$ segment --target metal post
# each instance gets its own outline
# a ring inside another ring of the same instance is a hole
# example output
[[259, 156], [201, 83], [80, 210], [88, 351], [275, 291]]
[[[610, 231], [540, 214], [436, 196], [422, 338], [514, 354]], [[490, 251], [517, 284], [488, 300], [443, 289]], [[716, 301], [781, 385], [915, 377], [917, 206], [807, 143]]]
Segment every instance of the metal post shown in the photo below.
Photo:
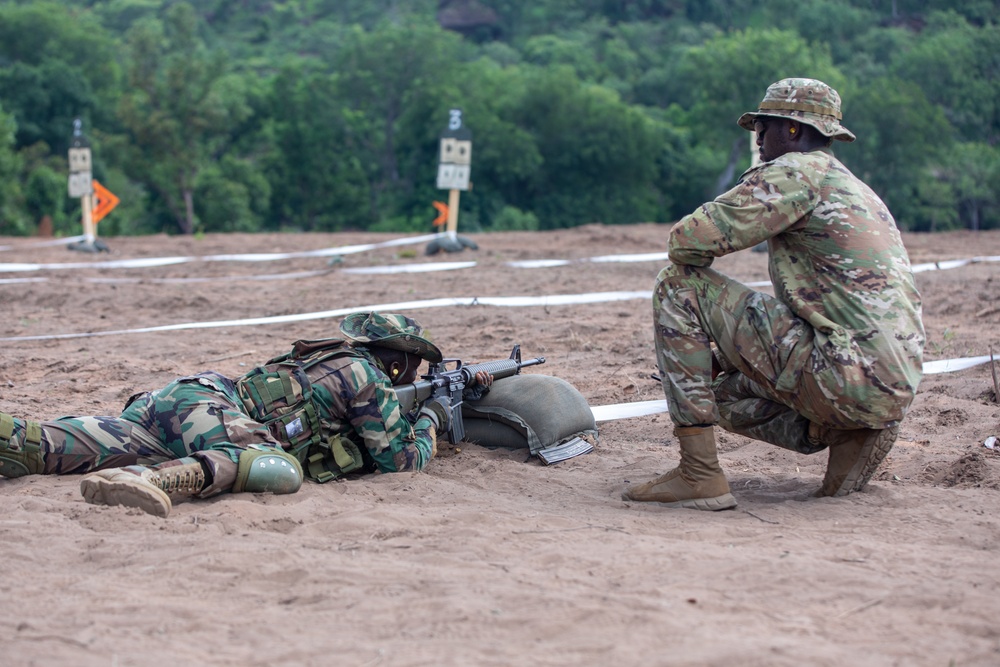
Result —
[[95, 226], [92, 215], [93, 207], [93, 194], [84, 194], [81, 198], [83, 231], [84, 242], [91, 245], [95, 244], [96, 235]]
[[446, 230], [449, 234], [453, 236], [457, 235], [457, 228], [460, 194], [460, 190], [456, 189], [449, 189], [448, 216]]

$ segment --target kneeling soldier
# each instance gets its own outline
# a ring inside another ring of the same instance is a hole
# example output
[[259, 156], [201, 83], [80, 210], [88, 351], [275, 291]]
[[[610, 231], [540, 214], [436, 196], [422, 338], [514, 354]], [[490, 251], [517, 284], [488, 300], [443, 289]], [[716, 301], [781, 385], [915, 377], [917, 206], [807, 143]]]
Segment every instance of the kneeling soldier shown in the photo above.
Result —
[[[657, 361], [680, 448], [680, 466], [657, 479], [624, 490], [623, 499], [707, 510], [727, 509], [737, 505], [717, 459], [714, 426], [806, 454], [829, 448], [828, 470], [817, 495], [841, 496], [863, 488], [891, 448], [921, 378], [924, 337], [920, 299], [896, 223], [881, 199], [830, 153], [831, 140], [854, 141], [854, 135], [840, 124], [840, 97], [831, 87], [813, 79], [786, 79], [769, 86], [758, 111], [742, 115], [737, 124], [756, 133], [762, 163], [744, 173], [736, 187], [682, 219], [671, 231], [668, 250], [672, 264], [661, 271], [654, 288], [653, 303]], [[766, 242], [775, 297], [757, 292], [709, 268], [714, 258]]]

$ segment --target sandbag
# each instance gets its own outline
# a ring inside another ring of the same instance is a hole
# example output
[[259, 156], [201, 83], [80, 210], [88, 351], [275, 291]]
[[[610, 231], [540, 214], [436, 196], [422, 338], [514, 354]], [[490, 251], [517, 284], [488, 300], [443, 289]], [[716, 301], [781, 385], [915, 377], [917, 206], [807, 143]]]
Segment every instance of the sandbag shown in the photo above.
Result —
[[533, 456], [540, 450], [564, 443], [578, 437], [592, 444], [597, 444], [598, 432], [593, 413], [586, 400], [573, 385], [559, 378], [538, 374], [520, 374], [495, 381], [487, 394], [480, 400], [463, 402], [462, 411], [467, 441], [486, 446], [514, 449], [528, 449]]

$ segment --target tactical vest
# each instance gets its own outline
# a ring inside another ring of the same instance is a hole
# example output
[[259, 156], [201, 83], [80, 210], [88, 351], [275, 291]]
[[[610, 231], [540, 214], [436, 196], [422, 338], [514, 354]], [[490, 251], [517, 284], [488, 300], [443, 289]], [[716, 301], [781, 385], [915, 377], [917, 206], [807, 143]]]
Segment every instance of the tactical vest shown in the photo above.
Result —
[[357, 355], [342, 338], [295, 341], [291, 352], [274, 358], [252, 370], [235, 382], [238, 394], [249, 416], [267, 427], [273, 437], [285, 445], [285, 450], [294, 455], [308, 472], [310, 477], [321, 483], [326, 482], [362, 468], [365, 462], [358, 445], [336, 433], [324, 439], [321, 430], [319, 412], [314, 400], [312, 384], [307, 373], [312, 368], [323, 361]]

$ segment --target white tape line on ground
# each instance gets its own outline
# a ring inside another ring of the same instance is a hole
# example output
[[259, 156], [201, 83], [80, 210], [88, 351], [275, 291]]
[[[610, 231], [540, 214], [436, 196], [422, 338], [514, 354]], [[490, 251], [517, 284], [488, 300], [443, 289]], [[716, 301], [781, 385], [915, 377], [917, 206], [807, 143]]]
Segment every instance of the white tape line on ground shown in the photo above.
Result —
[[58, 270], [88, 268], [145, 268], [195, 262], [212, 262], [227, 261], [250, 262], [264, 262], [286, 259], [335, 256], [356, 253], [379, 248], [423, 243], [438, 238], [439, 233], [414, 237], [405, 237], [382, 242], [287, 253], [222, 254], [203, 256], [187, 256], [98, 261], [94, 262], [40, 263], [0, 263], [0, 272], [20, 272], [44, 270]]
[[[76, 278], [75, 281], [96, 284], [137, 284], [141, 283], [158, 284], [175, 284], [233, 282], [246, 281], [269, 281], [276, 280], [297, 279], [320, 276], [332, 273], [332, 268], [312, 271], [275, 274], [236, 275], [207, 277], [155, 278], [132, 278], [124, 277], [120, 278], [88, 277]], [[31, 278], [0, 278], [0, 284], [42, 283], [51, 281], [49, 277], [35, 277]]]
[[194, 322], [122, 330], [10, 337], [0, 338], [4, 342], [67, 339], [193, 329], [246, 326], [295, 322], [337, 317], [360, 311], [394, 311], [457, 306], [472, 306], [476, 305], [509, 307], [526, 306], [553, 306], [651, 298], [651, 293], [646, 291], [633, 292], [612, 292], [565, 295], [503, 297], [478, 297], [446, 298], [351, 307], [319, 312], [224, 321]]
[[624, 263], [654, 261], [668, 261], [669, 257], [668, 252], [661, 252], [659, 253], [625, 254], [615, 255], [595, 256], [586, 261], [598, 263]]
[[984, 364], [989, 362], [991, 358], [988, 356], [981, 356], [977, 357], [962, 358], [925, 362], [923, 365], [923, 373], [926, 375], [938, 374], [958, 371]]
[[[177, 278], [78, 278], [79, 281], [104, 285], [147, 283], [166, 285], [190, 283], [209, 283], [264, 282], [270, 280], [296, 280], [302, 278], [313, 278], [334, 273], [338, 269], [318, 269], [314, 271], [298, 271], [291, 273], [269, 273], [247, 276], [225, 276]], [[407, 264], [400, 266], [371, 266], [352, 269], [339, 269], [345, 273], [369, 274], [386, 273], [420, 273], [424, 271], [451, 271], [457, 269], [466, 269], [477, 264], [474, 262], [440, 262], [436, 264]], [[0, 278], [0, 285], [11, 285], [21, 283], [41, 283], [48, 282], [49, 278]]]
[[[609, 255], [578, 259], [546, 259], [511, 261], [506, 263], [507, 266], [518, 268], [543, 268], [558, 267], [576, 263], [642, 262], [651, 261], [669, 261], [668, 252], [652, 253]], [[911, 268], [914, 273], [936, 270], [943, 270], [957, 268], [970, 264], [1000, 261], [1000, 256], [981, 256], [971, 258], [940, 261], [913, 265]], [[769, 285], [770, 281], [763, 281], [757, 285]]]
[[1000, 256], [982, 256], [965, 259], [951, 260], [918, 264], [911, 267], [913, 272], [917, 273], [934, 270], [944, 270], [956, 268], [970, 264], [992, 262], [996, 262], [1000, 261]]
[[12, 278], [0, 279], [0, 284], [12, 284], [33, 283], [37, 283], [48, 282], [50, 279], [43, 277], [36, 278]]
[[95, 262], [40, 263], [0, 263], [0, 272], [24, 272], [44, 270], [58, 270], [92, 268], [144, 268], [174, 265], [193, 261], [193, 258], [181, 257], [159, 257], [157, 258], [141, 258], [122, 260], [110, 260]]
[[546, 268], [569, 265], [572, 260], [548, 259], [542, 259], [540, 260], [527, 260], [506, 262], [506, 265], [515, 268]]
[[[591, 408], [596, 421], [608, 421], [669, 412], [666, 400], [652, 400], [639, 402], [595, 406]], [[940, 374], [958, 371], [991, 362], [991, 356], [980, 356], [978, 357], [949, 359], [925, 362], [922, 368], [924, 375]]]
[[35, 242], [20, 243], [13, 245], [0, 245], [0, 251], [19, 250], [37, 247], [46, 247], [60, 245], [68, 245], [85, 239], [83, 235]]
[[401, 265], [346, 268], [340, 270], [344, 273], [353, 274], [383, 274], [416, 273], [441, 271], [454, 270], [474, 267], [478, 263], [474, 261], [462, 262], [412, 264]]
[[[232, 275], [226, 276], [175, 278], [140, 278], [82, 277], [77, 281], [98, 284], [135, 284], [140, 283], [163, 284], [171, 284], [281, 280], [306, 278], [330, 274], [338, 270], [333, 268], [310, 271], [272, 274]], [[350, 274], [394, 274], [432, 272], [465, 269], [477, 266], [477, 261], [462, 262], [416, 264], [345, 268], [338, 271]], [[0, 278], [0, 284], [17, 284], [50, 282], [50, 277], [32, 277], [30, 278]], [[766, 287], [771, 285], [770, 281], [743, 283], [748, 287]]]
[[591, 407], [595, 420], [599, 422], [643, 416], [668, 412], [668, 408], [665, 399], [630, 403], [595, 406]]
[[[76, 280], [94, 284], [136, 284], [140, 283], [161, 284], [174, 284], [228, 282], [292, 280], [327, 275], [337, 271], [337, 269], [328, 268], [311, 271], [270, 274], [235, 275], [206, 277], [154, 278], [139, 278], [83, 277]], [[340, 269], [341, 272], [352, 274], [388, 274], [413, 273], [454, 270], [475, 267], [477, 262], [461, 262], [395, 265], [389, 265]], [[14, 284], [47, 282], [51, 279], [45, 277], [33, 277], [31, 278], [0, 278], [0, 284]]]
[[577, 263], [624, 263], [657, 261], [664, 262], [668, 261], [668, 252], [658, 253], [624, 254], [599, 256], [571, 260], [563, 259], [552, 259], [524, 260], [507, 262], [505, 265], [516, 268], [546, 268], [562, 266]]

